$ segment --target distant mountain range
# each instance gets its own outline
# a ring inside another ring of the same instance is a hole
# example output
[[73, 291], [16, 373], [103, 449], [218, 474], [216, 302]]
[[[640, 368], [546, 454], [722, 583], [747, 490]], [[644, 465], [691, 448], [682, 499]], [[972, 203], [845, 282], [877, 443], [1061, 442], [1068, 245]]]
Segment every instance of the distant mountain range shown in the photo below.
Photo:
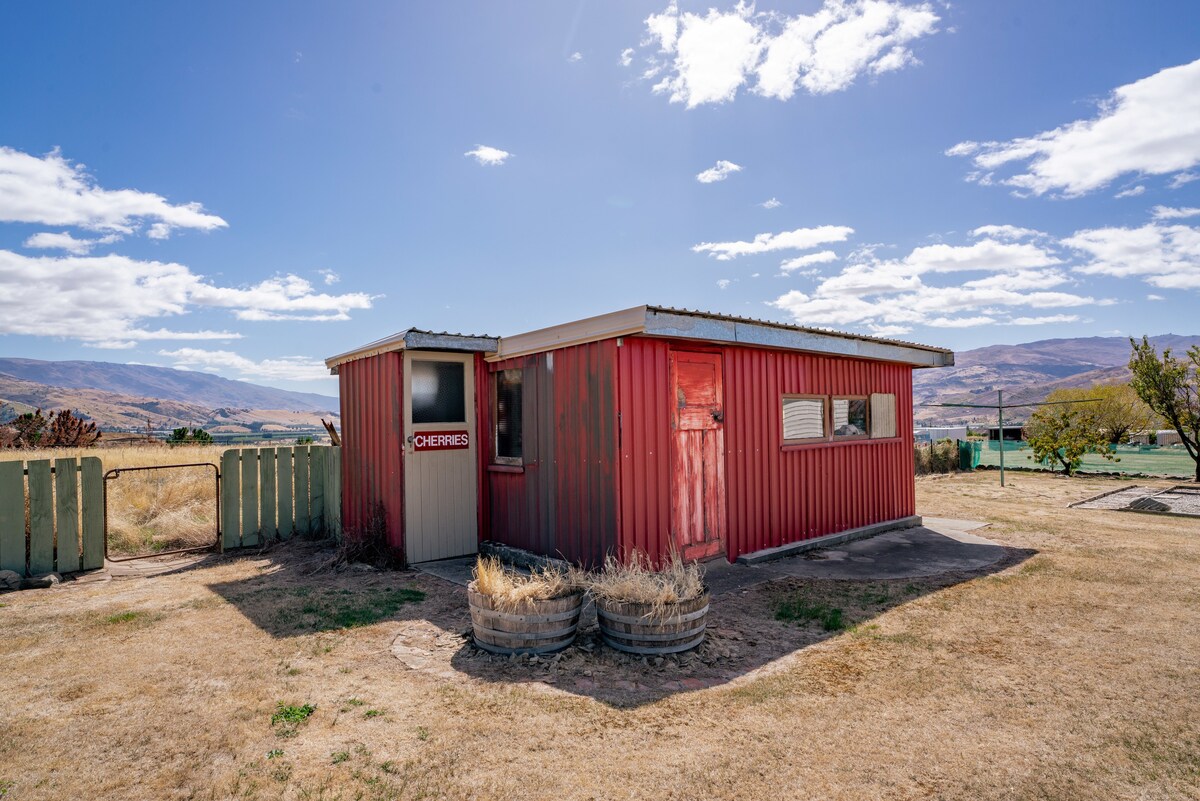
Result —
[[[1087, 387], [1096, 384], [1121, 383], [1129, 380], [1128, 362], [1132, 349], [1128, 337], [1090, 337], [1044, 340], [1017, 345], [995, 345], [955, 353], [955, 367], [914, 371], [914, 416], [920, 425], [995, 419], [995, 410], [925, 406], [919, 404], [957, 403], [996, 404], [997, 390], [1004, 390], [1005, 405], [1042, 401], [1054, 389]], [[1200, 335], [1185, 336], [1168, 334], [1149, 338], [1158, 351], [1169, 347], [1176, 356], [1182, 356], [1190, 346], [1200, 344]], [[1032, 409], [1024, 408], [1006, 412], [1006, 419], [1025, 420]]]
[[98, 390], [130, 396], [177, 401], [212, 407], [227, 407], [327, 412], [338, 410], [338, 398], [331, 396], [289, 391], [224, 378], [206, 373], [155, 366], [83, 361], [48, 361], [14, 358], [0, 358], [0, 374], [55, 387]]
[[97, 422], [102, 430], [143, 430], [149, 424], [155, 431], [181, 426], [202, 427], [213, 433], [246, 433], [322, 429], [320, 418], [337, 418], [339, 405], [337, 397], [282, 390], [197, 372], [152, 366], [83, 361], [47, 361], [0, 357], [0, 421], [37, 408], [47, 410], [70, 408]]

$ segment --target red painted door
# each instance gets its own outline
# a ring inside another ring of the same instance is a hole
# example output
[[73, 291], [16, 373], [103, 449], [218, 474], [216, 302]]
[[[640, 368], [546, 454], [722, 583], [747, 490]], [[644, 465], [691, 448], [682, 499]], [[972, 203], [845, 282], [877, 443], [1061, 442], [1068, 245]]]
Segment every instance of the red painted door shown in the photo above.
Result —
[[724, 467], [722, 358], [720, 354], [679, 351], [672, 351], [670, 358], [670, 376], [673, 400], [672, 426], [673, 430], [671, 494], [672, 503], [670, 521], [673, 546], [686, 559], [703, 559], [723, 553], [726, 539], [726, 512]]

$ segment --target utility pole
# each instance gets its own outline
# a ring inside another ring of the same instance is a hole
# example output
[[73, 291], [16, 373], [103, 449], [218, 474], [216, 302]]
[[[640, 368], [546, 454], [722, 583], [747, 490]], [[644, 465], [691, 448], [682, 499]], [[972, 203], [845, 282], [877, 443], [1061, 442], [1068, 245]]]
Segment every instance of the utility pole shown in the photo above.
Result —
[[1000, 471], [1000, 483], [1003, 488], [1005, 486], [1004, 463], [1004, 419], [1003, 412], [1004, 408], [1003, 401], [1003, 391], [1001, 388], [998, 392], [998, 406], [1000, 457], [999, 461]]

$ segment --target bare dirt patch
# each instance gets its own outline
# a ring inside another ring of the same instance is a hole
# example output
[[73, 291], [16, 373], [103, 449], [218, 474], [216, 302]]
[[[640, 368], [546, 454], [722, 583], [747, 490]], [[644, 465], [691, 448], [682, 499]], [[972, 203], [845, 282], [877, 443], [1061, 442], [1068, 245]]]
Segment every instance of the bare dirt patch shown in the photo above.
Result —
[[[988, 538], [1038, 554], [993, 572], [916, 583], [844, 582], [781, 581], [715, 600], [712, 638], [689, 666], [626, 662], [578, 646], [553, 665], [472, 657], [461, 637], [467, 623], [461, 589], [426, 575], [380, 571], [311, 572], [326, 556], [300, 542], [257, 556], [207, 560], [150, 578], [116, 579], [0, 596], [0, 785], [11, 799], [281, 799], [934, 798], [1200, 798], [1200, 640], [1200, 521], [1065, 507], [1119, 483], [1021, 474], [999, 489], [994, 473], [917, 482], [920, 514], [989, 520]], [[825, 630], [837, 608], [845, 628]], [[700, 682], [677, 690], [664, 684], [691, 679]]]

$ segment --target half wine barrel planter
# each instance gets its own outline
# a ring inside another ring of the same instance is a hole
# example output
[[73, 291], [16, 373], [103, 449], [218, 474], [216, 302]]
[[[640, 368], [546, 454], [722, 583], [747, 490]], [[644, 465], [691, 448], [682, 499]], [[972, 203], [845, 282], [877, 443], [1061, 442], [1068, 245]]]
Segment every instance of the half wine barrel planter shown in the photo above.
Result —
[[548, 600], [528, 600], [513, 612], [494, 609], [491, 597], [478, 593], [475, 588], [475, 581], [468, 585], [469, 604], [475, 642], [478, 647], [495, 654], [541, 654], [559, 651], [571, 644], [576, 635], [584, 596], [583, 592]]
[[709, 601], [708, 592], [695, 599], [671, 605], [665, 616], [653, 616], [651, 604], [619, 602], [599, 598], [595, 601], [600, 632], [603, 640], [609, 646], [621, 651], [643, 655], [678, 653], [698, 646], [704, 640]]

